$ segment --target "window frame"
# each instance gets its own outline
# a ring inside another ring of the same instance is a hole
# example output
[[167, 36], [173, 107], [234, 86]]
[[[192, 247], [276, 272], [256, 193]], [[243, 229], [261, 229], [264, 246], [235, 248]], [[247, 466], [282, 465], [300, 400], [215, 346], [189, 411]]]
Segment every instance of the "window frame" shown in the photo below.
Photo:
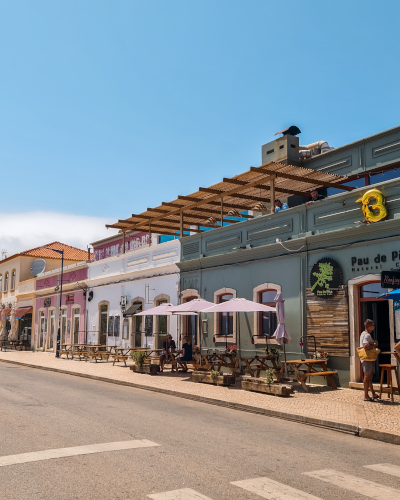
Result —
[[[279, 343], [273, 338], [260, 335], [260, 314], [254, 314], [253, 334], [254, 344], [269, 345], [276, 345]], [[253, 301], [259, 303], [260, 303], [260, 293], [267, 291], [274, 291], [277, 293], [282, 292], [282, 288], [280, 284], [266, 282], [259, 285], [253, 289]]]
[[[237, 333], [236, 314], [233, 314], [233, 331], [231, 336], [229, 335], [227, 336], [220, 334], [220, 314], [214, 314], [214, 334], [216, 343], [221, 343], [236, 344]], [[219, 297], [228, 294], [232, 295], [232, 298], [237, 298], [237, 291], [232, 288], [224, 287], [214, 292], [214, 303], [216, 304], [220, 303], [219, 301]]]
[[13, 269], [11, 272], [11, 284], [10, 291], [15, 291], [16, 279], [16, 269]]
[[9, 272], [7, 272], [5, 273], [4, 286], [4, 293], [8, 293], [8, 286]]

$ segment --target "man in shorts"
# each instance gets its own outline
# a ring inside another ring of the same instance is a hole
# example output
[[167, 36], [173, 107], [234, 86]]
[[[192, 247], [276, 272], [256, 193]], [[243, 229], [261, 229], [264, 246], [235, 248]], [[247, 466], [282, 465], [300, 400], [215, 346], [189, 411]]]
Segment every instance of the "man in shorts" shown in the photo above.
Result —
[[[364, 376], [363, 383], [364, 381], [364, 401], [368, 401], [373, 402], [379, 397], [375, 394], [372, 381], [373, 376], [375, 372], [375, 361], [369, 361], [361, 360]], [[378, 346], [378, 342], [373, 340], [371, 334], [375, 327], [373, 320], [367, 319], [364, 324], [365, 328], [360, 337], [360, 347], [362, 347], [366, 350], [372, 349]], [[372, 397], [369, 396], [369, 390], [371, 390]]]

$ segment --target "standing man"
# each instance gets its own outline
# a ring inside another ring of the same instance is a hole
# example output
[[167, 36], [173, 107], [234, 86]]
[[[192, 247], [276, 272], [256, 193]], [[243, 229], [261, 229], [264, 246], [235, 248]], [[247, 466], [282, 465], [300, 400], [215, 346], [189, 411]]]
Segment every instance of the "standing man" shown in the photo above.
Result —
[[[166, 341], [163, 342], [162, 347], [162, 353], [160, 356], [160, 372], [163, 372], [164, 365], [165, 363], [168, 359], [170, 353], [175, 352], [176, 346], [175, 342], [170, 334], [168, 334], [167, 337]], [[171, 372], [174, 372], [173, 366]]]
[[306, 205], [309, 205], [317, 201], [325, 199], [325, 196], [318, 193], [317, 188], [316, 190], [315, 188], [311, 190], [310, 193], [312, 199], [310, 201], [306, 202]]
[[[364, 401], [374, 402], [379, 397], [375, 394], [373, 386], [372, 379], [375, 372], [375, 361], [371, 361], [361, 360], [364, 376], [363, 383], [364, 381]], [[364, 324], [365, 328], [360, 337], [360, 347], [362, 347], [366, 350], [370, 350], [378, 346], [378, 342], [373, 340], [371, 334], [375, 327], [373, 320], [367, 319]], [[369, 390], [371, 390], [372, 397], [369, 397]]]

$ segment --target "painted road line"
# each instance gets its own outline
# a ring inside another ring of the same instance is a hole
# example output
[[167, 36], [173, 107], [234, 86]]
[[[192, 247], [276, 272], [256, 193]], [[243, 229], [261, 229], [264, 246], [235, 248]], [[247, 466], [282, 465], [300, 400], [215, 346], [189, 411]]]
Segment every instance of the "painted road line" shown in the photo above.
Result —
[[36, 452], [25, 453], [16, 455], [2, 456], [0, 458], [0, 466], [6, 466], [31, 462], [41, 461], [50, 459], [70, 457], [74, 456], [122, 450], [160, 446], [159, 444], [143, 439], [145, 440], [136, 440], [108, 443], [96, 444], [65, 448], [45, 450]]
[[232, 482], [231, 484], [237, 486], [262, 497], [271, 500], [321, 500], [320, 498], [302, 491], [295, 489], [291, 487], [268, 478], [262, 477], [263, 478], [258, 478]]
[[310, 472], [304, 474], [310, 477], [321, 480], [325, 482], [336, 486], [365, 496], [377, 500], [400, 500], [400, 490], [396, 489], [374, 482], [361, 478], [333, 470], [327, 469], [318, 471]]
[[194, 490], [189, 488], [174, 490], [172, 491], [154, 494], [146, 495], [150, 498], [156, 500], [213, 500], [208, 497], [199, 493]]
[[391, 475], [393, 476], [400, 477], [400, 466], [391, 464], [387, 464], [383, 463], [385, 464], [380, 464], [368, 465], [364, 466], [364, 467], [369, 469]]

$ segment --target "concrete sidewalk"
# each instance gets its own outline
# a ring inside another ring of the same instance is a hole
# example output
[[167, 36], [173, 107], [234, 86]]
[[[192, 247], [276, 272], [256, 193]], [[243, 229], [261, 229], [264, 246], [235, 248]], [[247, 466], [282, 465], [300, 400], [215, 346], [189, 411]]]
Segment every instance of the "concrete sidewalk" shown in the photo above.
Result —
[[312, 386], [309, 394], [305, 393], [300, 386], [296, 387], [294, 395], [288, 398], [281, 398], [264, 394], [253, 393], [243, 390], [238, 386], [232, 388], [218, 387], [210, 385], [191, 383], [190, 375], [182, 373], [167, 373], [155, 376], [137, 374], [120, 364], [113, 367], [111, 362], [89, 362], [74, 360], [56, 359], [53, 353], [8, 351], [10, 352], [0, 352], [0, 361], [21, 364], [36, 368], [60, 372], [153, 391], [180, 397], [228, 407], [239, 410], [253, 412], [319, 426], [400, 445], [400, 398], [396, 395], [394, 404], [386, 397], [378, 403], [363, 402], [363, 392], [352, 389], [341, 389], [336, 390], [323, 386]]

